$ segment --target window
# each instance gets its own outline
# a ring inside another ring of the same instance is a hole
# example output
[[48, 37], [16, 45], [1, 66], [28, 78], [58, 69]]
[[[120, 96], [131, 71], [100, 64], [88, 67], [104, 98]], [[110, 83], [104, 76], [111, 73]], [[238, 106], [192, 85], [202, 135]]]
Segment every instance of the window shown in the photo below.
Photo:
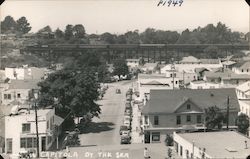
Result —
[[6, 146], [7, 149], [7, 153], [12, 153], [12, 138], [7, 138], [6, 141], [7, 145]]
[[4, 99], [7, 99], [8, 98], [7, 94], [4, 94]]
[[47, 129], [49, 129], [49, 121], [47, 121]]
[[154, 125], [159, 125], [159, 116], [154, 116]]
[[26, 124], [22, 124], [22, 132], [25, 133], [26, 133], [30, 132], [30, 123], [24, 123]]
[[160, 141], [160, 132], [152, 132], [152, 141]]
[[36, 145], [37, 141], [36, 143], [36, 138], [32, 137], [29, 137], [25, 138], [20, 138], [20, 148], [34, 148], [38, 145]]
[[174, 83], [178, 84], [178, 81], [177, 81]]
[[190, 110], [191, 109], [191, 105], [189, 104], [187, 104], [187, 109]]
[[145, 125], [148, 125], [148, 116], [146, 116], [144, 117], [145, 123]]
[[201, 123], [201, 115], [197, 115], [197, 123]]
[[191, 122], [191, 116], [189, 115], [186, 116], [186, 121], [189, 122]]
[[241, 71], [242, 72], [244, 72], [243, 68]]
[[197, 89], [203, 89], [202, 86], [198, 86]]
[[181, 124], [181, 116], [177, 116], [176, 123], [177, 125]]
[[250, 70], [247, 69], [246, 71], [248, 72]]
[[180, 155], [181, 157], [183, 153], [183, 149], [181, 145], [180, 147]]
[[11, 100], [11, 94], [8, 94], [8, 99]]
[[52, 120], [52, 116], [50, 119], [50, 130], [52, 130], [53, 126]]
[[17, 95], [17, 98], [21, 98], [21, 94], [19, 92]]

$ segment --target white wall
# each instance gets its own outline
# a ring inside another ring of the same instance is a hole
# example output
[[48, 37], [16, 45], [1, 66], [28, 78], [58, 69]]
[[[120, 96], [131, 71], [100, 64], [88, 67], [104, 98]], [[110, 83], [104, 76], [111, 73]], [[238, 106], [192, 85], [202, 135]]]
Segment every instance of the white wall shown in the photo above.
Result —
[[[182, 146], [182, 158], [185, 159], [187, 158], [186, 154], [186, 150], [190, 151], [189, 152], [189, 158], [191, 157], [191, 153], [193, 153], [195, 159], [196, 158], [201, 158], [201, 156], [199, 148], [197, 147], [196, 146], [195, 142], [193, 143], [186, 140], [180, 136], [176, 133], [174, 132], [173, 138], [176, 143], [178, 143], [178, 147], [179, 151], [178, 154], [180, 157], [180, 146]], [[211, 156], [206, 155], [207, 158], [208, 156], [208, 158]]]
[[[5, 119], [5, 146], [6, 144], [6, 139], [8, 138], [12, 138], [12, 154], [18, 154], [20, 150], [20, 138], [23, 137], [36, 137], [36, 133], [35, 116], [34, 111], [30, 111], [30, 114], [23, 114], [12, 116], [6, 116]], [[39, 136], [39, 147], [41, 152], [41, 137], [43, 136], [47, 136], [47, 121], [54, 115], [55, 111], [54, 109], [49, 109], [51, 110], [42, 110], [44, 111], [48, 111], [40, 115], [39, 109], [38, 112], [38, 131], [40, 135]], [[30, 133], [22, 133], [22, 124], [25, 123], [30, 123], [31, 125], [31, 129]], [[6, 146], [5, 149], [5, 153], [7, 149], [7, 147]], [[47, 145], [47, 149], [49, 146], [51, 145]]]

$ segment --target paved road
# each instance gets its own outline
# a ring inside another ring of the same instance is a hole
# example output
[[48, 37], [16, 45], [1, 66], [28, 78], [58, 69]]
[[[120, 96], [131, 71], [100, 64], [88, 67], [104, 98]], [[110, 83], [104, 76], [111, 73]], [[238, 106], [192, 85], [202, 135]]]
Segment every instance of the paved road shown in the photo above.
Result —
[[[119, 130], [120, 126], [122, 123], [124, 113], [126, 96], [125, 95], [129, 87], [131, 87], [132, 81], [120, 81], [122, 82], [113, 83], [109, 84], [109, 88], [106, 92], [103, 99], [97, 102], [101, 105], [101, 112], [100, 118], [93, 118], [92, 129], [94, 129], [87, 133], [79, 135], [81, 145], [84, 146], [93, 146], [112, 145], [116, 145], [120, 144], [120, 139]], [[121, 89], [121, 94], [116, 94], [116, 90], [117, 88]]]

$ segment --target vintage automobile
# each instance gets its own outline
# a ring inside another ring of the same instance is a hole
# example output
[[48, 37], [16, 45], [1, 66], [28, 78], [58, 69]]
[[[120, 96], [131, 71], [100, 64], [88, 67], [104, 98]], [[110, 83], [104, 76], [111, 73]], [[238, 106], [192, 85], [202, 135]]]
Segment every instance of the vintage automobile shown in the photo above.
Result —
[[120, 89], [116, 89], [116, 94], [121, 94], [121, 90]]
[[124, 144], [130, 144], [131, 142], [131, 136], [126, 135], [122, 135], [121, 138], [121, 142], [119, 143]]

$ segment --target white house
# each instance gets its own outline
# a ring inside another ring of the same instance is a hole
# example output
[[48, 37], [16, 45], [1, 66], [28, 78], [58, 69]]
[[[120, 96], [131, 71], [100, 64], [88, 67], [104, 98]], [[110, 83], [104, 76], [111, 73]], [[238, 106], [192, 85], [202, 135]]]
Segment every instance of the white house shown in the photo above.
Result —
[[42, 80], [37, 80], [31, 79], [29, 80], [10, 80], [10, 82], [7, 86], [3, 84], [4, 86], [2, 89], [1, 96], [1, 100], [2, 104], [7, 105], [11, 104], [12, 102], [16, 102], [16, 104], [22, 104], [26, 103], [29, 97], [29, 94], [32, 89], [39, 89], [38, 85], [37, 84]]
[[24, 67], [16, 68], [5, 68], [5, 77], [11, 79], [17, 79], [21, 80], [28, 79], [39, 79], [43, 78], [46, 74], [47, 70], [46, 68], [40, 68], [34, 67], [22, 66]]
[[168, 77], [173, 77], [173, 75], [179, 79], [181, 85], [182, 84], [186, 84], [194, 80], [197, 80], [198, 79], [198, 75], [195, 71], [194, 69], [186, 68], [181, 68], [175, 65], [174, 65], [168, 64], [170, 65], [167, 65], [163, 68], [161, 70], [161, 74], [165, 74], [167, 78]]
[[[176, 70], [179, 72], [187, 71], [188, 72], [195, 72], [195, 69], [198, 68], [205, 68], [209, 70], [221, 68], [223, 67], [222, 62], [221, 64], [220, 60], [214, 59], [200, 59], [200, 63], [188, 63], [174, 64]], [[166, 73], [166, 71], [170, 70], [172, 64], [169, 64], [165, 66], [166, 67], [161, 68], [161, 73]]]
[[246, 74], [250, 75], [250, 61], [242, 61], [244, 62], [240, 62], [236, 64], [235, 65], [232, 69], [234, 73], [235, 72], [237, 74]]
[[156, 63], [145, 63], [141, 68], [142, 71], [148, 73], [155, 73], [157, 71], [158, 63], [159, 62], [154, 62]]
[[187, 88], [192, 89], [211, 89], [220, 88], [220, 84], [216, 83], [208, 82], [201, 80], [197, 81], [191, 81], [189, 85], [188, 84]]
[[141, 64], [141, 61], [143, 60], [139, 59], [126, 59], [127, 65], [129, 67], [130, 71], [132, 71], [136, 69], [138, 69]]
[[155, 89], [173, 89], [173, 87], [178, 89], [179, 87], [179, 78], [175, 77], [176, 78], [168, 77], [164, 76], [166, 75], [158, 74], [139, 74], [138, 77], [137, 86], [139, 93], [139, 98], [142, 100], [147, 100], [144, 98], [149, 98], [149, 96], [150, 90]]
[[236, 87], [236, 92], [239, 100], [240, 99], [249, 99], [250, 101], [250, 81], [246, 81], [248, 82], [243, 83]]
[[[11, 156], [17, 156], [22, 149], [36, 153], [36, 133], [35, 114], [35, 110], [19, 110], [17, 114], [5, 117], [5, 152]], [[59, 127], [62, 123], [63, 119], [55, 114], [55, 109], [41, 109], [37, 111], [38, 121], [39, 144], [39, 152], [45, 151], [49, 149], [59, 133], [60, 132]]]
[[191, 158], [200, 158], [217, 159], [221, 158], [230, 159], [245, 159], [250, 156], [249, 150], [250, 146], [250, 139], [247, 137], [241, 134], [234, 131], [221, 131], [219, 132], [208, 132], [186, 133], [174, 133], [173, 137], [175, 150], [180, 158], [186, 159]]

